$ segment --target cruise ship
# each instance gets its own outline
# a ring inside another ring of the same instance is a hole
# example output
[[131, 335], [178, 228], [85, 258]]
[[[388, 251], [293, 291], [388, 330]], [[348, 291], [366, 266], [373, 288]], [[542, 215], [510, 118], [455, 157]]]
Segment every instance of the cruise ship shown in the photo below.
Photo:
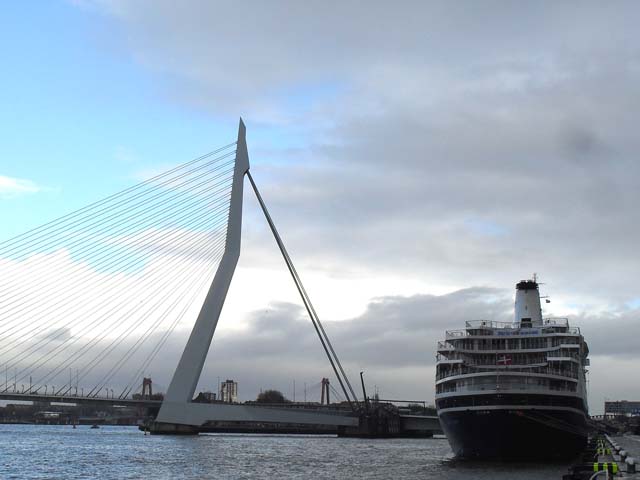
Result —
[[586, 378], [588, 361], [588, 347], [578, 327], [570, 326], [567, 318], [543, 318], [538, 284], [535, 275], [533, 280], [523, 280], [516, 284], [515, 321], [511, 323], [483, 320], [466, 322], [466, 329], [446, 331], [446, 340], [438, 342], [436, 377], [436, 407], [442, 428], [456, 456], [463, 457], [513, 459], [538, 458], [570, 458], [583, 449], [587, 439], [588, 408]]

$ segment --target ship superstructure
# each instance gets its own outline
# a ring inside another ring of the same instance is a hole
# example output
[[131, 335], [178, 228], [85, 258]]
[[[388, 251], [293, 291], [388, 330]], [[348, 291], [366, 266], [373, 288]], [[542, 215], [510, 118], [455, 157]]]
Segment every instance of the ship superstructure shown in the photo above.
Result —
[[436, 405], [441, 424], [454, 452], [462, 457], [489, 457], [512, 458], [541, 457], [567, 457], [580, 450], [586, 441], [588, 413], [586, 383], [588, 361], [588, 347], [578, 327], [570, 326], [567, 318], [542, 318], [538, 282], [534, 279], [520, 281], [516, 286], [515, 321], [508, 323], [483, 320], [466, 322], [466, 329], [446, 331], [446, 339], [438, 343], [436, 375]]

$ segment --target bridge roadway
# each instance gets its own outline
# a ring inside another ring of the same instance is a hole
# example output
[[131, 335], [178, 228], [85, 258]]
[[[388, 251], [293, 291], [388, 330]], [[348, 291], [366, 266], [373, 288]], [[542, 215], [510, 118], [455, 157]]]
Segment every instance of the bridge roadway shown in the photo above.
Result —
[[[163, 400], [138, 399], [128, 398], [124, 399], [101, 397], [93, 397], [69, 395], [38, 394], [14, 392], [0, 392], [0, 401], [21, 401], [51, 403], [60, 403], [86, 405], [123, 406], [149, 408], [159, 408]], [[437, 416], [431, 416], [400, 414], [401, 429], [406, 433], [429, 431], [433, 433], [443, 433]], [[287, 410], [291, 411], [292, 422], [295, 423], [295, 413], [291, 410], [297, 410], [297, 412], [313, 410], [322, 411], [338, 418], [351, 415], [350, 410], [311, 404], [293, 404], [285, 405], [279, 404], [259, 405], [248, 403], [243, 406], [258, 408], [269, 408], [281, 410]], [[279, 422], [284, 421], [281, 416]]]
[[0, 392], [0, 401], [24, 401], [50, 403], [62, 403], [92, 405], [125, 406], [148, 407], [160, 407], [162, 400], [137, 399], [124, 399], [101, 397], [92, 397], [72, 395], [34, 394], [30, 393], [8, 392]]

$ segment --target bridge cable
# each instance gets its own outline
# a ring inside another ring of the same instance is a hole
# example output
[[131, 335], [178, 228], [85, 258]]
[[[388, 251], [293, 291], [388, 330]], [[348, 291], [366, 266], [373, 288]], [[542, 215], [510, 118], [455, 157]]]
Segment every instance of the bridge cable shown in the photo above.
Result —
[[[119, 371], [125, 361], [129, 359], [131, 355], [137, 351], [142, 344], [168, 316], [169, 312], [174, 309], [177, 303], [173, 303], [166, 312], [160, 316], [156, 322], [152, 324], [139, 340], [139, 342], [134, 343], [125, 354], [112, 368], [109, 373], [110, 373], [116, 369], [115, 372]], [[212, 246], [208, 249], [206, 259], [210, 260], [219, 256], [223, 251], [223, 238], [221, 238], [215, 242], [212, 242]], [[186, 270], [186, 279], [194, 277], [191, 271]], [[112, 351], [112, 347], [111, 349], [105, 349], [103, 358]], [[187, 293], [189, 289], [187, 288], [183, 294]], [[178, 297], [174, 302], [181, 300]], [[182, 284], [187, 284], [187, 282], [179, 282]], [[107, 382], [112, 377], [108, 377]], [[206, 262], [204, 268], [206, 271]]]
[[[352, 395], [355, 401], [357, 402], [357, 396], [352, 387], [337, 355], [330, 341], [318, 316], [307, 292], [306, 291], [289, 255], [285, 248], [283, 243], [277, 231], [273, 234], [277, 236], [276, 241], [282, 244], [283, 254], [286, 258], [285, 261], [291, 265], [291, 272], [294, 277], [294, 279], [300, 287], [301, 292], [300, 293], [306, 297], [309, 307], [328, 346], [333, 356]], [[264, 206], [268, 221], [271, 218], [263, 202], [260, 203]], [[255, 184], [249, 172], [247, 172], [253, 186]], [[255, 190], [257, 195], [259, 195], [256, 185]], [[275, 224], [273, 224], [273, 228], [275, 229]]]
[[[34, 363], [22, 369], [20, 373], [25, 371], [35, 369], [34, 365], [39, 364], [38, 366], [42, 365], [54, 358], [78, 341], [79, 341], [81, 337], [77, 336], [75, 337], [71, 337], [65, 340], [53, 350], [42, 356]], [[113, 314], [114, 310], [117, 311], [123, 307], [119, 307], [105, 313], [84, 327], [78, 334], [79, 335], [93, 327], [98, 321], [108, 316]], [[120, 326], [129, 316], [137, 312], [140, 308], [140, 303], [124, 315], [120, 317], [121, 321], [115, 325]], [[109, 331], [107, 327], [103, 332], [86, 344], [83, 348], [87, 348], [91, 346], [92, 342], [95, 343], [96, 338], [103, 338]], [[164, 266], [169, 267], [174, 263], [179, 264], [180, 259], [174, 258]], [[155, 277], [160, 278], [166, 278], [163, 272], [156, 272]], [[137, 290], [144, 290], [149, 286], [145, 285], [140, 285]], [[164, 286], [171, 283], [173, 279], [170, 278], [162, 284]], [[46, 375], [44, 378], [36, 382], [37, 384], [46, 379]], [[200, 241], [198, 245], [203, 243], [206, 239]], [[153, 293], [160, 291], [157, 288]], [[51, 354], [57, 351], [52, 358]], [[26, 374], [20, 378], [21, 379], [25, 378]], [[222, 240], [223, 236], [220, 236], [220, 241]], [[71, 340], [71, 345], [67, 343]], [[126, 307], [127, 303], [122, 306]], [[200, 232], [196, 232], [193, 236]], [[153, 276], [149, 278], [153, 280]], [[181, 270], [184, 271], [185, 267]], [[194, 255], [200, 255], [198, 253]]]
[[[179, 322], [184, 316], [197, 297], [202, 293], [205, 286], [211, 283], [215, 271], [209, 271], [209, 273], [202, 275], [202, 278], [195, 288], [188, 288], [194, 292], [187, 302], [185, 302], [181, 311], [176, 317], [168, 328], [161, 336], [145, 359], [140, 365], [138, 369], [134, 374], [131, 381], [125, 385], [125, 390], [130, 383], [135, 381], [139, 373], [143, 372], [155, 357], [166, 341], [168, 337], [173, 331]], [[209, 269], [205, 268], [205, 274]]]
[[[150, 249], [146, 255], [141, 258], [135, 258], [122, 267], [120, 269], [130, 269], [142, 260], [145, 260], [153, 255], [153, 254], [162, 249], [161, 245]], [[63, 298], [47, 309], [48, 319], [49, 321], [51, 318], [51, 313], [57, 310], [52, 308], [74, 299], [80, 297], [81, 293], [77, 293], [72, 298], [68, 299]], [[205, 212], [194, 218], [199, 221], [203, 218], [210, 218], [212, 212], [219, 211], [221, 207], [216, 207], [212, 210], [203, 209]], [[176, 233], [173, 231], [169, 231], [154, 239], [155, 243], [165, 238], [172, 238], [170, 237]], [[197, 226], [195, 221], [190, 221], [183, 227], [198, 228], [207, 221], [197, 224]], [[107, 283], [107, 287], [111, 284], [116, 284], [119, 280], [116, 276]], [[13, 329], [7, 329], [2, 332], [6, 339], [7, 334], [11, 333]], [[51, 325], [50, 321], [41, 327], [40, 331], [41, 331]], [[14, 343], [9, 349], [3, 352], [4, 354], [18, 346]], [[30, 325], [24, 325], [23, 328], [18, 330], [19, 331], [28, 329]], [[26, 334], [29, 335], [34, 331], [30, 331]], [[123, 263], [120, 260], [117, 265]], [[190, 214], [187, 218], [194, 216]], [[102, 292], [106, 292], [104, 288]], [[81, 284], [86, 285], [86, 283]]]
[[[219, 256], [222, 251], [222, 243], [216, 243], [210, 248], [207, 256], [203, 259], [202, 263], [205, 267], [201, 267], [195, 272], [188, 271], [186, 275], [187, 279], [192, 278], [192, 282], [181, 282], [184, 287], [180, 295], [175, 298], [171, 305], [166, 308], [163, 313], [155, 322], [150, 325], [142, 336], [137, 341], [133, 343], [121, 358], [111, 368], [94, 387], [98, 392], [105, 386], [122, 367], [140, 348], [160, 326], [193, 288], [198, 282], [203, 273], [209, 269], [208, 262]], [[92, 366], [87, 365], [83, 371], [82, 378], [84, 378], [99, 362]], [[112, 352], [111, 344], [108, 349], [105, 349], [105, 356]], [[201, 293], [201, 289], [197, 288], [196, 293]], [[191, 304], [186, 304], [184, 308], [189, 308]]]
[[[133, 186], [104, 198], [63, 216], [15, 236], [4, 241], [0, 242], [0, 246], [4, 246], [15, 243], [18, 239], [24, 239], [30, 237], [37, 232], [48, 229], [52, 226], [71, 218], [73, 218], [84, 212], [101, 205], [109, 201], [136, 190], [157, 180], [173, 173], [204, 159], [221, 152], [237, 144], [235, 141], [218, 149], [196, 158], [188, 162], [182, 164]], [[5, 247], [1, 247], [0, 253], [4, 253]]]
[[[171, 225], [172, 229], [168, 230], [151, 230], [142, 236], [138, 235], [133, 242], [123, 242], [107, 255], [101, 256], [98, 262], [92, 265], [93, 269], [87, 269], [86, 264], [80, 265], [84, 270], [83, 274], [76, 276], [68, 272], [55, 278], [57, 282], [61, 284], [59, 289], [52, 288], [52, 293], [41, 295], [37, 298], [41, 310], [48, 307], [47, 313], [51, 313], [51, 308], [58, 305], [69, 298], [63, 298], [53, 305], [47, 305], [45, 300], [59, 298], [59, 292], [67, 290], [69, 285], [63, 281], [67, 279], [73, 279], [71, 286], [77, 284], [86, 285], [85, 278], [91, 280], [95, 277], [96, 271], [99, 267], [110, 267], [119, 266], [126, 262], [128, 267], [141, 263], [149, 256], [142, 253], [142, 258], [121, 257], [121, 253], [127, 254], [134, 249], [144, 252], [146, 242], [159, 239], [166, 231], [171, 235], [176, 233], [175, 228], [183, 228], [187, 225]], [[220, 191], [223, 195], [214, 195], [214, 200], [205, 207], [211, 207], [211, 211], [218, 210], [215, 200], [227, 200], [226, 192]], [[26, 302], [21, 302], [19, 306], [5, 312], [14, 316], [27, 308]], [[11, 327], [5, 322], [5, 327], [1, 333], [5, 336], [20, 326], [19, 325]], [[182, 219], [192, 218], [200, 211], [206, 212], [206, 208], [202, 208], [198, 210], [193, 210]], [[32, 314], [40, 311], [36, 309]]]
[[[29, 347], [21, 354], [23, 358], [28, 351], [33, 351], [40, 346], [46, 347], [47, 344], [57, 340], [59, 336], [63, 334], [65, 330], [73, 327], [77, 322], [83, 318], [83, 314], [77, 315], [77, 320], [72, 320], [61, 326], [56, 327], [61, 330], [58, 334], [50, 335], [48, 339], [45, 337]], [[145, 283], [138, 288], [146, 288], [146, 284], [152, 281], [154, 277], [161, 277], [162, 272], [156, 272], [155, 274], [144, 279]], [[182, 237], [186, 237], [189, 242], [193, 238], [198, 236], [201, 232], [194, 232], [189, 235], [184, 233], [173, 239], [176, 240]], [[105, 301], [97, 305], [98, 308], [105, 306], [110, 302], [114, 295], [104, 294], [100, 297], [105, 297]], [[108, 314], [104, 314], [96, 319], [95, 319], [83, 329], [80, 333], [88, 330], [99, 321]], [[26, 340], [14, 344], [14, 346], [4, 351], [5, 354], [19, 346], [18, 344], [24, 343]], [[109, 314], [113, 314], [118, 309], [111, 309]], [[46, 328], [46, 325], [39, 328], [39, 332]], [[167, 263], [170, 265], [176, 261], [174, 260]], [[204, 222], [200, 222], [199, 226], [204, 225]], [[14, 357], [14, 362], [20, 358]], [[154, 250], [160, 249], [162, 247], [156, 247]], [[120, 295], [119, 290], [115, 294]], [[132, 292], [128, 291], [130, 297]], [[219, 236], [220, 240], [224, 237]], [[218, 224], [222, 223], [220, 220]]]
[[[115, 232], [117, 234], [126, 234], [134, 228], [141, 227], [145, 225], [144, 221], [148, 221], [153, 219], [157, 217], [162, 213], [171, 212], [171, 216], [170, 219], [174, 218], [173, 224], [169, 224], [172, 226], [178, 226], [179, 224], [175, 220], [175, 213], [171, 211], [176, 207], [184, 203], [185, 201], [191, 198], [187, 198], [160, 211], [152, 215], [146, 217], [142, 217], [143, 221], [139, 221]], [[135, 214], [139, 219], [139, 215], [148, 211], [152, 211], [158, 205], [162, 203], [162, 202], [148, 208], [141, 212], [136, 212]], [[91, 259], [96, 257], [92, 256], [97, 252], [93, 252], [91, 255], [83, 257], [79, 256], [78, 260]], [[215, 183], [213, 187], [219, 186], [229, 182], [229, 179], [219, 182]], [[214, 193], [220, 193], [224, 194], [225, 190], [224, 188], [220, 188], [222, 189], [215, 190]], [[219, 198], [215, 195], [209, 195], [203, 198]], [[199, 202], [193, 203], [193, 202], [187, 206], [190, 208], [194, 206], [193, 205]], [[120, 249], [124, 248], [128, 245], [121, 245]], [[201, 193], [201, 192], [197, 190], [193, 190], [194, 192]], [[187, 209], [183, 207], [182, 211], [187, 211]], [[7, 305], [5, 302], [4, 306], [6, 309]], [[99, 249], [100, 252], [105, 249]], [[200, 210], [204, 207], [199, 207]], [[169, 200], [173, 200], [170, 197]], [[125, 220], [129, 220], [126, 217]], [[221, 198], [224, 200], [224, 197]], [[226, 173], [230, 173], [230, 171]], [[199, 203], [201, 204], [201, 200]], [[205, 207], [207, 206], [205, 203]], [[99, 257], [102, 259], [103, 257]]]
[[[106, 213], [114, 212], [108, 216], [101, 218], [97, 216], [88, 219], [95, 220], [83, 230], [67, 230], [62, 237], [54, 241], [50, 240], [39, 248], [49, 248], [54, 247], [68, 238], [76, 238], [76, 241], [69, 244], [65, 244], [65, 247], [69, 249], [78, 245], [85, 245], [79, 252], [92, 250], [93, 245], [89, 243], [87, 249], [87, 244], [88, 240], [98, 237], [98, 233], [109, 232], [113, 236], [113, 227], [125, 224], [125, 229], [135, 226], [126, 224], [132, 219], [136, 219], [141, 213], [156, 212], [156, 216], [163, 212], [158, 212], [157, 207], [184, 195], [196, 192], [195, 187], [199, 187], [206, 184], [209, 180], [204, 180], [193, 187], [170, 197], [166, 197], [167, 192], [172, 194], [171, 190], [166, 190], [120, 210], [111, 207], [105, 209]], [[180, 187], [181, 188], [199, 179], [210, 175], [216, 171], [229, 166], [233, 163], [233, 159], [209, 171], [203, 173], [174, 186], [174, 188]], [[84, 232], [91, 232], [93, 228], [103, 226], [101, 229], [94, 232], [92, 237], [78, 236]], [[149, 203], [159, 198], [162, 200], [136, 213], [136, 209]], [[218, 178], [230, 174], [233, 170], [233, 166], [231, 168], [211, 178]], [[19, 268], [22, 264], [18, 262], [13, 265], [14, 269]], [[2, 287], [12, 282], [11, 280], [2, 285]], [[114, 223], [110, 223], [113, 219], [118, 220]], [[27, 267], [33, 267], [30, 263]], [[175, 181], [175, 179], [170, 179], [170, 181]]]
[[[29, 231], [10, 240], [0, 243], [4, 247], [0, 248], [1, 253], [12, 253], [34, 251], [34, 247], [46, 248], [56, 245], [61, 245], [68, 249], [81, 243], [86, 246], [88, 239], [100, 238], [97, 236], [106, 229], [98, 230], [102, 225], [108, 225], [109, 231], [113, 239], [113, 227], [119, 225], [127, 226], [116, 233], [128, 235], [136, 228], [141, 229], [145, 224], [140, 218], [140, 214], [153, 210], [155, 214], [143, 218], [144, 221], [150, 221], [163, 214], [165, 219], [169, 215], [173, 228], [184, 228], [185, 226], [178, 224], [184, 221], [184, 217], [175, 222], [175, 210], [191, 199], [187, 196], [196, 193], [196, 187], [205, 186], [206, 191], [211, 191], [211, 178], [189, 188], [184, 192], [168, 197], [163, 193], [155, 195], [150, 198], [143, 198], [151, 192], [171, 183], [175, 184], [178, 179], [187, 177], [197, 171], [203, 169], [203, 165], [185, 172], [162, 183], [130, 197], [111, 204], [109, 202], [141, 188], [150, 185], [154, 179], [167, 178], [171, 172], [175, 172], [185, 168], [186, 163], [140, 184], [101, 200], [65, 216]], [[99, 266], [104, 265], [106, 260], [106, 265], [112, 267], [114, 258], [119, 266], [122, 261], [119, 256], [125, 250], [134, 246], [141, 246], [145, 250], [144, 244], [138, 235], [134, 241], [98, 257], [97, 254], [105, 251], [105, 245], [95, 248], [99, 243], [91, 244], [91, 248], [81, 248], [79, 252], [74, 252], [74, 262], [99, 259]], [[187, 287], [181, 297], [175, 298], [171, 307], [156, 322], [149, 326], [143, 335], [129, 349], [124, 359], [112, 367], [110, 374], [104, 381], [108, 382], [122, 367], [125, 363], [147, 340], [163, 322], [171, 311], [175, 308], [188, 289]], [[119, 328], [122, 322], [114, 326], [110, 325], [100, 334], [91, 340], [80, 349], [64, 360], [57, 367], [42, 378], [42, 380], [53, 380], [63, 372], [63, 368], [74, 363], [82, 356], [89, 352], [89, 348], [96, 340], [101, 341], [105, 334], [109, 332], [109, 328]], [[67, 342], [75, 343], [83, 337], [83, 332], [89, 329], [91, 325], [74, 336], [68, 338], [34, 362], [26, 367], [21, 369], [20, 373], [27, 372], [32, 372], [48, 362], [51, 358], [55, 358], [71, 347]], [[12, 368], [28, 358], [26, 354], [31, 350], [34, 354], [36, 347], [40, 350], [58, 339], [65, 332], [62, 326], [62, 331], [50, 338], [45, 337], [45, 342], [40, 341], [30, 347], [4, 364], [6, 369], [11, 361]], [[120, 337], [115, 340], [99, 354], [95, 356], [89, 365], [91, 369], [99, 365], [114, 348], [119, 345], [124, 338], [132, 329], [120, 333]], [[175, 243], [176, 237], [174, 230], [167, 234], [147, 233], [141, 237], [144, 241], [148, 239], [156, 243], [163, 239], [172, 239]], [[156, 309], [167, 304], [164, 300], [154, 305], [143, 314], [143, 320], [134, 324], [134, 328], [140, 328]], [[161, 247], [146, 249], [145, 254], [128, 263], [129, 266], [140, 264], [146, 261]], [[212, 175], [216, 171], [212, 169], [206, 173], [187, 180], [176, 186], [183, 187], [193, 183], [197, 179]], [[114, 288], [109, 290], [101, 289], [102, 298], [110, 299], [112, 294], [116, 295], [126, 289]], [[223, 193], [219, 196], [210, 194], [204, 199], [214, 198], [228, 200], [223, 187], [214, 193]], [[87, 286], [83, 281], [89, 274], [74, 276], [75, 282], [70, 285], [73, 287], [79, 284]], [[171, 328], [162, 337], [156, 346], [164, 344], [169, 334], [175, 327], [175, 321]], [[205, 166], [209, 166], [237, 152], [233, 151], [222, 157], [206, 163]], [[55, 319], [52, 323], [52, 310], [48, 308], [47, 326], [56, 325]], [[71, 243], [61, 244], [70, 237], [75, 238], [79, 232], [84, 236]], [[57, 233], [63, 226], [75, 228], [74, 233], [67, 232]], [[141, 308], [136, 308], [126, 313], [122, 318], [126, 319], [133, 314], [138, 312]], [[53, 281], [62, 286], [65, 275], [56, 277]], [[209, 154], [187, 163], [193, 164], [213, 154]], [[103, 206], [100, 210], [92, 212], [92, 217], [82, 217], [98, 207]], [[170, 205], [157, 213], [157, 206], [166, 204]], [[191, 202], [181, 211], [186, 211], [193, 206], [195, 202]], [[222, 165], [218, 165], [215, 169], [221, 169], [232, 162], [226, 162]], [[66, 277], [70, 277], [78, 270], [77, 266], [71, 273], [67, 273]], [[131, 200], [142, 198], [137, 204], [131, 205]], [[155, 356], [160, 349], [154, 347], [151, 354]], [[155, 291], [162, 292], [168, 281]], [[223, 235], [215, 235], [211, 238], [222, 240]], [[215, 258], [220, 252], [215, 250], [210, 258]], [[232, 171], [230, 170], [212, 178], [218, 178]], [[16, 306], [8, 311], [15, 316]], [[183, 314], [188, 310], [188, 304], [183, 307]], [[193, 210], [193, 214], [205, 209], [201, 208]], [[10, 333], [15, 339], [15, 333], [4, 331], [5, 335]], [[143, 279], [148, 283], [154, 276]], [[26, 334], [33, 337], [33, 329]], [[6, 391], [9, 386], [7, 380], [4, 385]], [[25, 302], [19, 302], [18, 307], [23, 307]], [[138, 220], [134, 224], [129, 223], [132, 219]], [[5, 355], [14, 348], [10, 348], [4, 352]], [[13, 316], [10, 320], [10, 324], [14, 317], [19, 321], [19, 317]], [[202, 254], [198, 253], [195, 257], [202, 258]], [[52, 261], [47, 264], [55, 264], [60, 262]], [[51, 297], [57, 293], [49, 291]], [[127, 293], [131, 296], [133, 292], [130, 289]], [[144, 207], [145, 205], [149, 206], [141, 211], [140, 207]], [[13, 380], [17, 383], [17, 373]], [[215, 246], [218, 242], [208, 243]], [[153, 201], [160, 200], [150, 205], [148, 204]], [[90, 265], [96, 271], [96, 265]], [[20, 380], [25, 378], [26, 374], [21, 376]], [[52, 241], [50, 234], [55, 234]], [[35, 284], [40, 287], [43, 282]], [[176, 200], [181, 197], [185, 197], [180, 201]], [[215, 152], [223, 151], [224, 147]], [[115, 311], [122, 310], [119, 306]], [[18, 314], [24, 310], [18, 309]], [[235, 145], [235, 142], [226, 147]], [[198, 194], [205, 193], [199, 190]], [[187, 275], [177, 277], [180, 279]], [[83, 252], [82, 256], [76, 255]], [[5, 308], [7, 302], [3, 302]], [[70, 379], [69, 389], [72, 383]], [[210, 219], [211, 211], [208, 212]], [[177, 244], [173, 243], [174, 249]], [[222, 185], [224, 181], [217, 184]], [[227, 217], [228, 215], [228, 204], [227, 206]], [[169, 204], [168, 202], [178, 202]], [[42, 296], [38, 296], [41, 301]], [[87, 237], [88, 233], [92, 235]]]
[[344, 400], [343, 397], [338, 390], [335, 389], [331, 383], [329, 383], [329, 387], [335, 397], [339, 400]]
[[[314, 309], [291, 260], [265, 204], [253, 179], [250, 172], [246, 172], [256, 196], [274, 237], [284, 259], [287, 267], [292, 277], [316, 332], [339, 383], [352, 410], [356, 410], [344, 384], [345, 382], [348, 386], [353, 396], [353, 401], [359, 406], [358, 401], [344, 372], [326, 334], [322, 328]], [[336, 362], [340, 367], [340, 372], [336, 366]], [[344, 378], [344, 383], [340, 373], [341, 371]], [[332, 352], [335, 357], [335, 362], [332, 356]]]
[[[135, 212], [136, 208], [143, 206], [167, 193], [167, 190], [149, 198], [143, 200], [120, 211], [113, 207], [104, 208], [106, 214], [111, 210], [115, 211], [111, 215], [93, 222], [89, 227], [97, 227], [105, 225], [106, 226], [93, 234], [93, 236], [88, 238], [84, 237], [79, 238], [64, 247], [71, 248], [84, 243], [87, 250], [86, 241], [95, 238], [99, 233], [106, 232], [110, 232], [114, 226], [125, 224], [129, 220], [136, 217], [142, 213], [150, 212], [162, 213], [157, 211], [157, 206], [167, 203], [167, 201], [172, 200], [186, 194], [193, 193], [196, 189], [188, 189], [180, 192], [172, 197], [166, 198], [160, 202], [153, 204], [145, 209], [141, 212]], [[181, 183], [173, 187], [183, 187], [194, 181], [212, 174], [221, 169], [229, 166], [235, 161], [231, 160], [220, 165], [210, 171], [205, 172]], [[62, 238], [57, 239], [55, 242], [51, 239], [40, 248], [54, 247], [62, 241], [69, 237], [75, 237], [82, 230], [67, 230]], [[216, 179], [234, 172], [232, 167], [212, 178]], [[109, 220], [123, 218], [114, 224], [110, 224]], [[0, 286], [1, 289], [13, 282], [10, 280]], [[23, 265], [19, 262], [13, 265], [14, 270]], [[194, 186], [197, 187], [207, 184], [206, 180]], [[94, 244], [88, 244], [88, 250], [90, 251]], [[168, 181], [173, 182], [177, 179], [173, 178]], [[95, 219], [100, 217], [95, 216], [88, 219]], [[124, 214], [131, 214], [127, 217], [123, 217]], [[184, 175], [192, 173], [188, 172]], [[91, 231], [91, 228], [86, 231]], [[6, 294], [1, 295], [6, 297]]]
[[[84, 326], [86, 327], [79, 333], [86, 331], [103, 318], [105, 318], [106, 314], [104, 314], [96, 319], [95, 319], [88, 325]], [[181, 234], [180, 237], [186, 237], [187, 241], [182, 243], [187, 244], [193, 236], [197, 236], [201, 232], [191, 232], [190, 235]], [[154, 277], [162, 277], [162, 272], [158, 272], [153, 276], [149, 277], [148, 281], [152, 281]], [[173, 259], [168, 263], [169, 267], [173, 263], [177, 263], [177, 259]], [[58, 334], [49, 339], [51, 341], [57, 340], [55, 339], [62, 334]], [[143, 285], [138, 288], [146, 288], [146, 285]], [[68, 340], [63, 341], [63, 344], [69, 341], [71, 339], [66, 339]], [[218, 235], [219, 238], [222, 239], [224, 235]], [[213, 221], [209, 217], [209, 222]], [[50, 352], [49, 353], [55, 352], [55, 349]], [[113, 309], [112, 311], [106, 313], [113, 313]], [[14, 365], [16, 359], [14, 356]], [[218, 220], [219, 224], [222, 220]], [[176, 246], [180, 246], [180, 244], [176, 244]], [[60, 346], [56, 347], [60, 349]], [[201, 223], [201, 225], [203, 224], [205, 223]], [[10, 366], [13, 367], [13, 365]], [[160, 247], [155, 247], [158, 248]]]
[[[84, 284], [84, 278], [92, 276], [97, 268], [112, 268], [127, 260], [127, 258], [120, 258], [115, 254], [128, 253], [131, 247], [140, 245], [144, 246], [145, 242], [148, 238], [158, 234], [158, 230], [152, 230], [145, 233], [142, 237], [138, 236], [132, 243], [122, 243], [110, 252], [96, 258], [93, 254], [87, 257], [76, 258], [76, 263], [80, 261], [88, 262], [93, 260], [93, 270], [87, 270], [83, 264], [77, 265], [63, 275], [55, 277], [55, 281], [59, 284], [59, 288], [53, 288], [45, 295], [38, 295], [37, 299], [40, 304], [44, 304], [46, 299], [58, 296], [59, 291], [69, 288], [61, 281], [71, 277], [75, 279], [75, 283]], [[191, 213], [182, 217], [181, 222], [188, 218], [194, 213], [208, 210], [206, 208], [217, 209], [216, 205], [226, 206], [223, 201], [228, 199], [230, 192], [229, 188], [215, 190], [215, 193], [198, 200], [199, 204], [211, 197], [215, 200], [198, 208]], [[13, 310], [6, 310], [5, 315], [11, 314], [15, 315], [25, 309], [15, 311], [15, 306]], [[85, 268], [85, 273], [79, 276], [74, 275], [75, 271]], [[106, 248], [112, 247], [112, 243], [108, 243], [99, 249], [100, 253]], [[35, 283], [29, 285], [34, 289], [43, 285]], [[179, 227], [184, 225], [174, 224], [167, 227]], [[20, 302], [18, 306], [23, 306], [26, 302]], [[40, 308], [46, 308], [45, 304]], [[183, 209], [183, 211], [188, 211], [188, 209]], [[129, 234], [124, 235], [126, 238]]]
[[156, 344], [147, 357], [141, 364], [130, 380], [126, 385], [119, 397], [120, 398], [126, 398], [131, 390], [139, 382], [139, 378], [143, 376], [144, 372], [155, 358], [157, 354], [164, 345], [168, 338], [185, 315], [189, 307], [205, 287], [210, 284], [215, 274], [213, 270], [208, 276], [204, 275], [202, 281], [194, 290], [192, 297], [186, 302], [181, 312], [176, 317], [173, 322], [163, 334], [160, 339]]
[[[38, 379], [35, 383], [37, 392], [45, 382], [51, 382], [73, 364], [93, 351], [111, 330], [106, 330], [94, 337], [83, 345], [46, 374]], [[166, 302], [162, 300], [153, 305], [144, 313], [142, 313], [142, 320], [132, 324], [125, 330], [119, 333], [117, 337], [106, 347], [100, 352], [87, 364], [82, 367], [82, 377], [78, 371], [78, 379], [86, 377], [85, 373], [91, 370], [103, 361], [110, 352], [124, 340], [128, 338], [130, 333], [135, 329], [143, 325], [153, 312], [164, 306]], [[54, 357], [69, 349], [72, 345], [67, 345], [64, 349], [56, 353], [53, 351], [40, 359], [37, 366], [44, 366], [48, 364], [52, 358], [51, 353], [55, 353]], [[136, 308], [121, 317], [120, 321], [112, 327], [119, 328], [129, 319], [132, 314], [136, 314], [139, 308]], [[179, 272], [183, 274], [176, 277], [178, 280], [185, 279], [189, 276], [183, 272]], [[72, 343], [79, 341], [83, 337], [75, 336]], [[65, 388], [63, 386], [60, 391]], [[188, 270], [183, 269], [188, 273]]]
[[[134, 323], [121, 332], [119, 336], [112, 340], [110, 344], [103, 348], [88, 364], [83, 366], [81, 379], [98, 365], [119, 345], [125, 340], [134, 329], [140, 326], [159, 308], [164, 306], [164, 298], [154, 304], [146, 313], [142, 314], [141, 320], [139, 319], [137, 324]], [[98, 344], [105, 338], [109, 331], [106, 331], [97, 337], [92, 339], [90, 343], [84, 346], [62, 364], [57, 367], [58, 372], [51, 378], [55, 378], [73, 362], [75, 362], [91, 351], [88, 348]], [[173, 280], [180, 280], [180, 284], [183, 284], [182, 280], [191, 277], [191, 272], [186, 265], [174, 278], [164, 283], [163, 286], [170, 285]], [[167, 316], [161, 316], [148, 328], [154, 331]], [[124, 324], [130, 315], [121, 316], [121, 321], [116, 325], [119, 327]], [[216, 243], [217, 248], [220, 248], [221, 240]], [[42, 378], [38, 383], [45, 382]], [[156, 289], [154, 293], [160, 291], [160, 289]]]
[[[39, 360], [25, 368], [21, 370], [21, 374], [24, 372], [31, 373], [35, 370], [38, 370], [38, 367], [43, 366], [53, 357], [59, 356], [60, 354], [69, 349], [72, 345], [68, 345], [61, 350], [59, 348], [52, 350], [45, 355], [41, 356]], [[82, 350], [85, 350], [93, 344], [96, 340], [95, 338], [84, 346], [84, 348], [74, 354], [57, 367], [58, 371], [57, 374], [54, 369], [54, 373], [56, 374], [51, 377], [54, 378], [62, 371], [62, 367], [69, 365], [71, 361], [76, 360], [82, 356]], [[52, 376], [49, 374], [43, 378], [37, 381], [36, 380], [36, 385], [41, 382], [43, 383], [47, 378]], [[74, 341], [71, 343], [75, 343], [83, 337], [70, 337]], [[20, 380], [26, 377], [26, 373], [25, 375], [21, 375]], [[68, 340], [64, 342], [68, 344]]]

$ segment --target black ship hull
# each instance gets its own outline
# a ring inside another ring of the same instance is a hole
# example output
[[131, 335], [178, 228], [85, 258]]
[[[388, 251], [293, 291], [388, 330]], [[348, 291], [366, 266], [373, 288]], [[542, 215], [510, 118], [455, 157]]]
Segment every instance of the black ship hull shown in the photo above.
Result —
[[453, 410], [439, 412], [440, 423], [456, 456], [464, 458], [511, 459], [571, 459], [582, 451], [586, 444], [588, 434], [586, 416], [578, 410], [546, 409], [524, 409], [504, 408], [505, 409]]

